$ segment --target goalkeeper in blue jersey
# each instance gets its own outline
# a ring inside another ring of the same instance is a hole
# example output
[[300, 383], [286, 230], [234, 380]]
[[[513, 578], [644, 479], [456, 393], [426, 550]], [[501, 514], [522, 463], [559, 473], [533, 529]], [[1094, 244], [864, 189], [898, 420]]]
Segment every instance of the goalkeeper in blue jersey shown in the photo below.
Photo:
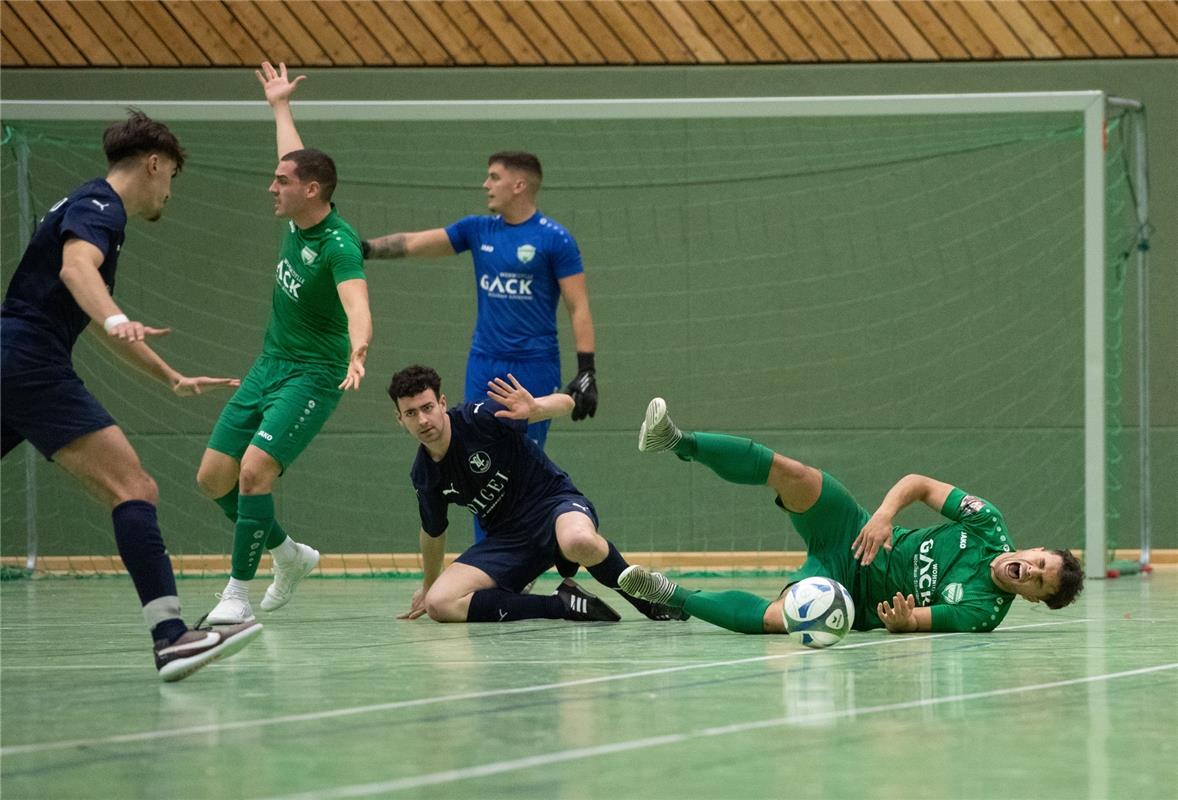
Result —
[[[1072, 603], [1083, 587], [1083, 573], [1075, 556], [1068, 550], [1016, 549], [1002, 513], [991, 503], [941, 481], [921, 475], [907, 475], [895, 484], [873, 515], [868, 513], [833, 476], [775, 452], [749, 439], [720, 433], [683, 432], [672, 422], [661, 397], [651, 400], [639, 436], [639, 449], [645, 452], [671, 451], [684, 461], [699, 461], [729, 482], [770, 487], [777, 506], [786, 511], [807, 545], [807, 559], [791, 580], [820, 576], [838, 581], [850, 592], [856, 608], [855, 630], [885, 628], [894, 634], [927, 631], [990, 631], [1003, 621], [1016, 595], [1056, 610]], [[726, 629], [749, 634], [786, 632], [780, 595], [774, 602], [743, 591], [693, 592], [677, 585], [659, 573], [632, 565], [619, 577], [619, 586], [625, 592], [676, 608]], [[946, 524], [910, 530], [892, 524], [901, 509], [918, 501], [943, 514]]]
[[[546, 395], [560, 388], [560, 358], [555, 310], [562, 299], [570, 316], [579, 370], [564, 391], [575, 399], [571, 418], [576, 421], [595, 415], [598, 399], [595, 375], [595, 336], [581, 254], [571, 233], [537, 209], [537, 195], [543, 178], [539, 158], [527, 152], [501, 152], [490, 155], [484, 187], [491, 215], [467, 216], [444, 228], [388, 235], [363, 242], [365, 258], [440, 257], [471, 251], [477, 298], [477, 313], [465, 379], [465, 398], [469, 403], [480, 400], [490, 379], [511, 373], [535, 396]], [[528, 436], [543, 449], [549, 424], [547, 419], [528, 425]], [[477, 519], [474, 538], [481, 541], [483, 533]], [[564, 565], [560, 569], [571, 576], [568, 565]]]
[[[541, 618], [581, 621], [616, 621], [621, 617], [605, 603], [566, 577], [552, 596], [526, 594], [522, 591], [559, 559], [584, 567], [599, 583], [616, 590], [618, 576], [629, 566], [615, 546], [599, 534], [597, 511], [571, 480], [525, 433], [529, 424], [569, 414], [575, 401], [561, 392], [536, 398], [512, 376], [490, 382], [481, 400], [448, 407], [438, 373], [429, 367], [412, 366], [394, 374], [387, 393], [396, 405], [397, 421], [420, 445], [410, 474], [419, 505], [424, 579], [403, 619], [414, 619], [427, 614], [439, 622], [501, 622]], [[443, 570], [449, 505], [460, 505], [480, 519], [487, 534]], [[644, 615], [655, 620], [685, 619], [682, 613], [618, 592]]]

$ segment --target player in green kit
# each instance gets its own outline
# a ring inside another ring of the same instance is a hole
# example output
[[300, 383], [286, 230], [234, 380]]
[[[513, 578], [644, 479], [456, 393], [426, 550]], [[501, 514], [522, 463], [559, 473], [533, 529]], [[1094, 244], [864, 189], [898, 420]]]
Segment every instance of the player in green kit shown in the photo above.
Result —
[[[683, 460], [700, 462], [731, 483], [768, 486], [776, 492], [775, 503], [788, 513], [807, 546], [807, 559], [791, 580], [822, 575], [846, 586], [856, 605], [855, 630], [884, 628], [893, 633], [925, 631], [991, 631], [1004, 619], [1016, 595], [1056, 610], [1070, 604], [1082, 589], [1083, 573], [1075, 556], [1068, 550], [1016, 550], [1003, 516], [992, 504], [945, 483], [920, 475], [906, 475], [891, 488], [874, 514], [867, 513], [834, 477], [744, 438], [724, 434], [683, 432], [672, 423], [661, 397], [650, 402], [638, 441], [640, 451], [671, 451]], [[743, 591], [693, 592], [677, 585], [661, 574], [633, 565], [618, 578], [623, 592], [685, 610], [694, 616], [730, 630], [746, 633], [785, 633], [781, 595], [773, 602]], [[891, 524], [899, 511], [919, 500], [948, 518], [949, 523], [913, 530]]]
[[261, 354], [225, 407], [213, 431], [196, 477], [202, 491], [214, 500], [235, 524], [231, 577], [216, 607], [206, 616], [207, 623], [219, 626], [254, 619], [247, 584], [256, 574], [263, 548], [273, 555], [274, 579], [260, 604], [263, 611], [273, 611], [289, 602], [296, 585], [318, 564], [319, 552], [288, 537], [275, 519], [272, 486], [324, 425], [345, 391], [359, 388], [373, 328], [358, 235], [337, 213], [331, 199], [336, 183], [335, 163], [323, 152], [304, 148], [293, 121], [288, 99], [303, 76], [288, 81], [286, 66], [264, 63], [257, 74], [275, 116], [279, 160], [270, 189], [275, 201], [275, 215], [289, 219], [276, 269], [272, 309]]

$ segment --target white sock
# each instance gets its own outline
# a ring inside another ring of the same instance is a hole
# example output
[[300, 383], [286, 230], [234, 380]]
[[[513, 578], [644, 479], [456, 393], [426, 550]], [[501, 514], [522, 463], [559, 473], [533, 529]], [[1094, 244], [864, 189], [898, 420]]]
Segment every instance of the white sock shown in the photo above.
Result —
[[288, 535], [281, 544], [275, 547], [270, 549], [271, 556], [277, 562], [284, 564], [290, 563], [297, 559], [299, 553], [297, 543]]
[[231, 577], [223, 593], [224, 597], [232, 597], [248, 601], [249, 595], [248, 581], [239, 580]]

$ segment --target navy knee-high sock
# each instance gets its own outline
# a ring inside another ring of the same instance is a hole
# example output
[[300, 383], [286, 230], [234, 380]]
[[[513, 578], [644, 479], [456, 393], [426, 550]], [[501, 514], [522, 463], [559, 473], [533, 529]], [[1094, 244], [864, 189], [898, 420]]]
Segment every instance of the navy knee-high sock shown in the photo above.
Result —
[[131, 576], [142, 605], [145, 619], [152, 632], [153, 640], [173, 641], [186, 631], [187, 627], [180, 617], [180, 606], [172, 567], [158, 524], [156, 506], [144, 500], [129, 500], [113, 508], [112, 517], [117, 546], [123, 562]]
[[471, 598], [467, 618], [467, 622], [504, 622], [525, 619], [560, 619], [564, 617], [564, 604], [557, 595], [542, 595], [520, 594], [495, 588], [476, 591]]
[[587, 571], [600, 583], [615, 590], [618, 585], [618, 579], [621, 573], [629, 566], [612, 542], [607, 542], [609, 549], [605, 559], [597, 564], [586, 567]]

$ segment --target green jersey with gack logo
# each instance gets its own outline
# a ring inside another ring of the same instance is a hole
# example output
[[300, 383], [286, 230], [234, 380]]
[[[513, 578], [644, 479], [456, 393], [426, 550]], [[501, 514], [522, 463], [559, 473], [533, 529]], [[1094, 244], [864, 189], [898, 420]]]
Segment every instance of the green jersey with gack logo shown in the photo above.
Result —
[[328, 364], [346, 369], [350, 356], [347, 316], [338, 294], [337, 285], [347, 280], [365, 278], [359, 235], [338, 215], [333, 203], [331, 212], [318, 224], [302, 231], [290, 221], [277, 265], [271, 316], [266, 330], [262, 355], [298, 362]]
[[931, 606], [932, 631], [991, 631], [1001, 622], [1009, 610], [1015, 595], [1002, 590], [991, 580], [990, 565], [994, 558], [1014, 548], [1006, 523], [1000, 511], [987, 501], [955, 488], [949, 494], [940, 513], [953, 522], [916, 529], [894, 528], [891, 553], [882, 549], [867, 570], [868, 618], [879, 626], [874, 606], [882, 600], [891, 601], [897, 592], [914, 597], [918, 606]]

